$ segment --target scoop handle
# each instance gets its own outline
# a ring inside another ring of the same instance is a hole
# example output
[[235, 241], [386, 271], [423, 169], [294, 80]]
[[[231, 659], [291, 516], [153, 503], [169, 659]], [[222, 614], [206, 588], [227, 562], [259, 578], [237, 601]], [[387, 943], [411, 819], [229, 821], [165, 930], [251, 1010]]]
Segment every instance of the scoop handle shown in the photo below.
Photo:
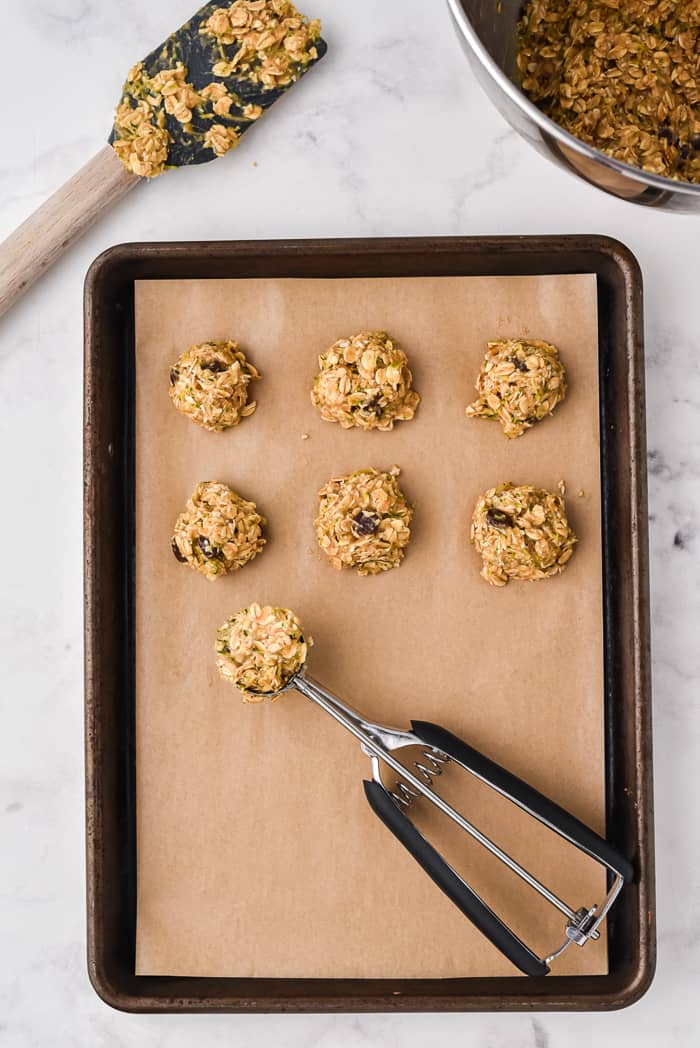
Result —
[[101, 150], [12, 233], [0, 246], [0, 317], [4, 314], [83, 233], [105, 212], [132, 188], [143, 180], [126, 169], [109, 144]]
[[634, 867], [616, 848], [575, 817], [525, 782], [493, 761], [441, 726], [428, 722], [412, 721], [412, 728], [417, 737], [424, 743], [442, 752], [539, 821], [595, 859], [620, 875], [626, 884], [634, 879]]
[[402, 812], [383, 786], [375, 781], [364, 780], [364, 788], [367, 799], [374, 812], [407, 850], [433, 881], [468, 919], [478, 928], [480, 932], [518, 968], [525, 974], [532, 976], [543, 976], [549, 973], [549, 967], [525, 944], [508, 927], [455, 871]]

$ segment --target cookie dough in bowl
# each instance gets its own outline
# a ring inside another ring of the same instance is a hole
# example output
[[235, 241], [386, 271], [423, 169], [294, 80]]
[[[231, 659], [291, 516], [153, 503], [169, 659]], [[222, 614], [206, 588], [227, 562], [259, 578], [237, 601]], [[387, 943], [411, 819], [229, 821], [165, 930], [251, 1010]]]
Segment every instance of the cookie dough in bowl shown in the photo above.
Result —
[[245, 500], [226, 484], [206, 480], [198, 484], [184, 511], [177, 519], [171, 546], [173, 554], [178, 561], [187, 564], [210, 580], [214, 580], [242, 567], [263, 550], [266, 541], [263, 535], [266, 519], [257, 512], [255, 503]]
[[170, 371], [170, 397], [176, 408], [198, 425], [210, 431], [221, 431], [235, 426], [255, 411], [256, 401], [248, 402], [248, 385], [262, 376], [247, 358], [236, 341], [204, 342], [192, 346], [181, 355]]
[[381, 472], [373, 468], [359, 470], [347, 476], [332, 479], [319, 491], [319, 509], [316, 521], [316, 535], [320, 547], [335, 568], [354, 568], [362, 576], [375, 574], [399, 567], [410, 539], [410, 525], [413, 512], [397, 482], [399, 467], [393, 467], [389, 472]]
[[311, 398], [324, 420], [338, 423], [344, 428], [391, 430], [396, 420], [410, 420], [414, 416], [421, 397], [412, 387], [412, 376], [405, 354], [388, 334], [382, 331], [367, 331], [336, 341], [319, 359], [320, 369], [311, 392]]
[[576, 537], [567, 520], [563, 496], [558, 494], [528, 485], [516, 486], [509, 482], [489, 490], [478, 499], [471, 523], [471, 540], [482, 557], [481, 577], [494, 586], [504, 586], [510, 579], [535, 580], [547, 578], [562, 572], [572, 555]]
[[263, 606], [253, 603], [230, 618], [218, 629], [216, 643], [217, 667], [221, 677], [238, 688], [243, 694], [243, 702], [261, 702], [267, 697], [274, 698], [304, 664], [308, 649], [313, 642], [311, 638], [305, 638], [300, 621], [292, 611], [281, 607]]
[[500, 421], [507, 438], [519, 437], [534, 424], [552, 413], [558, 404], [565, 398], [567, 389], [565, 371], [556, 347], [546, 341], [520, 338], [490, 342], [475, 386], [479, 396], [466, 410], [467, 417], [478, 417]]

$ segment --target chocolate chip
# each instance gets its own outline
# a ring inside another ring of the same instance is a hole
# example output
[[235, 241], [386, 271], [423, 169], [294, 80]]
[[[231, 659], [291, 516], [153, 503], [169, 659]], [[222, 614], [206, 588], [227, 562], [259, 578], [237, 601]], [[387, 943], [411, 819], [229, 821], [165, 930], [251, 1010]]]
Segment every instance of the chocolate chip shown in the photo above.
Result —
[[195, 540], [203, 556], [207, 559], [216, 559], [220, 556], [221, 550], [212, 546], [209, 540], [206, 536], [198, 536]]
[[377, 393], [369, 400], [360, 406], [360, 408], [364, 413], [373, 414], [381, 414], [381, 394]]
[[528, 372], [528, 368], [525, 362], [516, 357], [512, 357], [511, 361], [518, 370], [522, 372]]
[[673, 143], [675, 137], [669, 127], [662, 126], [658, 132], [658, 137], [670, 143]]
[[179, 548], [174, 537], [171, 543], [171, 549], [176, 559], [181, 563], [186, 563], [186, 557], [182, 553]]
[[683, 144], [679, 148], [679, 155], [682, 160], [687, 160], [690, 156], [692, 151], [690, 145]]
[[380, 521], [376, 514], [366, 512], [362, 510], [352, 519], [352, 531], [356, 537], [368, 536], [373, 534], [378, 530]]
[[486, 514], [486, 521], [489, 526], [502, 530], [508, 527], [513, 527], [513, 520], [511, 516], [503, 511], [489, 507]]
[[202, 370], [207, 370], [215, 373], [219, 373], [223, 372], [228, 369], [226, 364], [218, 360], [215, 359], [207, 363], [201, 365]]
[[170, 384], [174, 386], [179, 376], [179, 371], [175, 368], [170, 369]]

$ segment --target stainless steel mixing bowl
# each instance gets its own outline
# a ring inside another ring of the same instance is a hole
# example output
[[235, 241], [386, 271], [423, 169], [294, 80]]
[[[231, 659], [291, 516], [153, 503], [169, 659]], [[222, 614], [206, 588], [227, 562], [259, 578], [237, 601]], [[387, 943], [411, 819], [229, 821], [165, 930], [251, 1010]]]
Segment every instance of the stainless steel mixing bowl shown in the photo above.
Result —
[[676, 181], [646, 172], [611, 158], [573, 136], [544, 115], [519, 89], [516, 63], [516, 28], [522, 6], [521, 0], [447, 0], [462, 46], [480, 83], [503, 117], [541, 153], [588, 182], [613, 195], [638, 204], [680, 212], [700, 211], [700, 185]]

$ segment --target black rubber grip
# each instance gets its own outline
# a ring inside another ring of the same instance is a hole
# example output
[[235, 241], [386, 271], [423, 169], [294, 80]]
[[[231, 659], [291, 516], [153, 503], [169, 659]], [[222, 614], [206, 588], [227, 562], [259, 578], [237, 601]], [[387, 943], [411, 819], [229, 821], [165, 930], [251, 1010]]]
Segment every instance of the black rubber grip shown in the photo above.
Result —
[[364, 788], [369, 804], [377, 815], [435, 883], [492, 944], [502, 952], [518, 969], [530, 976], [545, 976], [549, 971], [547, 965], [522, 942], [479, 897], [440, 855], [404, 814], [386, 790], [377, 782], [364, 780]]
[[613, 846], [568, 812], [522, 780], [506, 770], [442, 727], [428, 722], [412, 721], [412, 730], [422, 742], [443, 752], [462, 766], [476, 775], [519, 806], [591, 856], [605, 864], [620, 874], [625, 882], [632, 882], [634, 875], [633, 866]]

